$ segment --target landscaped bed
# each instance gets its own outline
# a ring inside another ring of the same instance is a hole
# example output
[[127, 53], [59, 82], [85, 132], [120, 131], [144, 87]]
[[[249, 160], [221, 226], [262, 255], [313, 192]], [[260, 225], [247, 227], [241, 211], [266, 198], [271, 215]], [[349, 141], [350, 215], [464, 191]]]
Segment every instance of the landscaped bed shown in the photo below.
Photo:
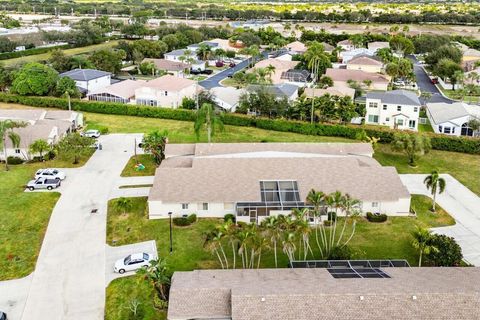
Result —
[[[114, 200], [110, 201], [108, 210], [107, 241], [108, 245], [121, 245], [156, 239], [159, 256], [165, 258], [172, 271], [216, 268], [220, 267], [216, 257], [203, 248], [205, 233], [217, 224], [222, 223], [222, 219], [201, 219], [189, 226], [183, 227], [173, 226], [173, 253], [169, 254], [169, 220], [148, 220], [147, 197], [131, 198], [132, 208], [125, 214], [114, 208]], [[431, 201], [427, 196], [413, 195], [412, 204], [417, 213], [418, 217], [388, 217], [388, 221], [381, 223], [368, 222], [365, 218], [360, 218], [353, 238], [349, 245], [353, 251], [353, 259], [407, 259], [412, 266], [418, 264], [418, 254], [411, 244], [413, 238], [411, 234], [417, 226], [426, 227], [436, 227], [453, 225], [455, 220], [437, 205], [437, 213], [430, 213]], [[150, 315], [144, 319], [164, 319], [165, 313], [154, 309], [151, 299], [144, 299], [153, 295], [152, 286], [145, 285], [146, 281], [136, 275], [131, 277], [117, 279], [107, 288], [106, 319], [112, 320], [129, 319], [127, 309], [133, 299], [138, 299], [144, 308], [143, 312]], [[262, 257], [261, 267], [274, 267], [274, 258], [272, 252], [268, 251]], [[279, 266], [286, 267], [288, 260], [279, 246]]]

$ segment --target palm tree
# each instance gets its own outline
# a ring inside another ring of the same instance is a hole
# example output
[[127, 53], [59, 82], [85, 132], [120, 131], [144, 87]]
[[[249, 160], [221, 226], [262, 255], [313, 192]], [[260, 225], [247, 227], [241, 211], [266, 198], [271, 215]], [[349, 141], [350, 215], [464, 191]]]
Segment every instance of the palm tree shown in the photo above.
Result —
[[17, 134], [12, 131], [15, 128], [25, 127], [28, 124], [21, 122], [17, 122], [9, 120], [2, 120], [4, 121], [0, 121], [0, 130], [1, 146], [3, 149], [5, 161], [5, 168], [7, 171], [9, 170], [7, 158], [6, 142], [7, 136], [8, 136], [15, 148], [16, 147], [20, 144], [20, 138]]
[[[321, 210], [324, 210], [325, 204], [326, 195], [322, 192], [318, 192], [313, 189], [311, 189], [307, 196], [306, 202], [314, 206], [313, 212], [315, 225], [315, 236], [318, 249], [319, 247], [320, 254], [323, 259], [324, 253], [321, 247], [325, 248], [326, 244], [326, 236], [323, 224], [321, 220], [321, 216], [322, 214]], [[318, 237], [318, 227], [320, 224], [320, 235], [322, 244], [321, 246]]]
[[248, 267], [249, 266], [248, 255], [248, 246], [251, 238], [251, 234], [249, 230], [243, 230], [238, 233], [238, 235], [239, 247], [238, 252], [242, 259], [242, 265], [244, 269]]
[[261, 226], [263, 227], [264, 231], [264, 236], [270, 240], [274, 253], [275, 266], [276, 268], [278, 267], [277, 258], [277, 244], [280, 239], [281, 239], [282, 235], [282, 231], [279, 226], [279, 219], [275, 216], [270, 216], [263, 220]]
[[127, 211], [129, 211], [132, 207], [132, 203], [131, 199], [123, 197], [120, 197], [115, 201], [114, 206], [116, 209], [123, 212], [123, 215], [126, 215]]
[[430, 189], [433, 198], [433, 202], [432, 211], [435, 212], [436, 201], [437, 189], [439, 192], [437, 193], [442, 193], [445, 191], [446, 185], [446, 180], [439, 176], [439, 175], [438, 171], [434, 170], [434, 171], [424, 179], [424, 184], [426, 185], [427, 189]]
[[194, 125], [194, 130], [198, 140], [200, 136], [200, 131], [204, 125], [206, 127], [207, 133], [208, 143], [211, 143], [211, 139], [217, 127], [220, 131], [224, 131], [224, 127], [223, 122], [220, 115], [216, 114], [212, 105], [208, 103], [204, 103], [198, 111], [197, 109], [196, 119]]
[[46, 140], [42, 139], [37, 139], [39, 140], [35, 140], [29, 147], [29, 149], [30, 153], [35, 154], [40, 154], [40, 156], [43, 160], [43, 152], [49, 149], [50, 147], [50, 146]]
[[169, 288], [171, 281], [171, 276], [164, 259], [160, 258], [157, 260], [150, 261], [150, 266], [138, 270], [137, 273], [145, 276], [145, 278], [151, 281], [153, 285], [160, 297], [164, 301], [168, 301], [168, 294]]
[[209, 59], [212, 53], [212, 47], [204, 43], [201, 43], [198, 48], [196, 52], [197, 53], [197, 57], [202, 60], [205, 61]]
[[334, 246], [335, 239], [336, 235], [336, 230], [338, 218], [338, 213], [339, 209], [343, 209], [344, 207], [345, 198], [344, 197], [340, 191], [336, 191], [336, 192], [330, 194], [327, 198], [327, 204], [332, 208], [335, 210], [335, 218], [333, 222], [333, 225], [330, 231], [329, 244], [327, 257], [330, 252], [330, 251]]
[[154, 131], [144, 136], [143, 141], [143, 145], [142, 147], [145, 153], [151, 153], [157, 166], [161, 164], [161, 163], [165, 158], [165, 148], [168, 141], [168, 135], [167, 131], [162, 132]]
[[270, 80], [271, 83], [272, 81], [272, 77], [275, 72], [276, 67], [270, 64], [265, 68], [268, 76]]
[[296, 250], [295, 241], [296, 236], [294, 232], [287, 232], [284, 237], [282, 244], [283, 251], [287, 256], [289, 260], [290, 263], [295, 260], [294, 258], [294, 254]]
[[348, 193], [346, 194], [345, 194], [343, 203], [344, 205], [345, 217], [343, 227], [337, 242], [336, 246], [339, 246], [343, 237], [348, 219], [353, 210], [360, 205], [360, 201], [351, 197]]
[[232, 249], [233, 263], [233, 269], [237, 268], [236, 267], [236, 247], [238, 243], [238, 241], [237, 234], [238, 230], [236, 226], [232, 221], [233, 220], [228, 220], [227, 222], [223, 223], [220, 227], [220, 229], [223, 234], [230, 244]]
[[[204, 248], [205, 248], [213, 253], [215, 253], [221, 265], [222, 269], [228, 268], [228, 261], [226, 261], [226, 257], [221, 242], [223, 235], [218, 229], [214, 229], [206, 234], [204, 244]], [[223, 259], [219, 252], [223, 252], [224, 257]]]
[[431, 232], [427, 229], [421, 228], [417, 226], [417, 228], [413, 233], [414, 241], [413, 239], [412, 246], [419, 251], [419, 265], [417, 266], [421, 267], [423, 254], [428, 254], [433, 251], [438, 251], [438, 249], [434, 246], [430, 244], [431, 236]]

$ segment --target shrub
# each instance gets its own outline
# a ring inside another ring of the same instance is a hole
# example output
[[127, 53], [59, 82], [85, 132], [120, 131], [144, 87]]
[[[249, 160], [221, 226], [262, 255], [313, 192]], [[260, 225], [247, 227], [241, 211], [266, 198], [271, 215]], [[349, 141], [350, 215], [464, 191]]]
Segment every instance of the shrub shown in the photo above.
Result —
[[336, 221], [337, 217], [336, 212], [331, 211], [330, 213], [329, 211], [327, 215], [328, 221]]
[[322, 223], [324, 223], [324, 226], [331, 226], [332, 225], [332, 221], [330, 220], [326, 220]]
[[191, 214], [187, 217], [187, 219], [190, 225], [191, 224], [192, 224], [196, 222], [197, 220], [197, 215], [193, 213]]
[[99, 127], [97, 130], [103, 135], [108, 134], [109, 132], [109, 131], [108, 127], [101, 126], [103, 127]]
[[187, 226], [191, 224], [188, 219], [188, 217], [176, 217], [171, 220], [173, 220], [173, 224], [177, 226]]
[[431, 250], [427, 256], [427, 260], [436, 266], [448, 267], [455, 266], [459, 266], [463, 258], [461, 247], [456, 242], [454, 238], [444, 235], [432, 234], [429, 245], [436, 247], [438, 251]]
[[70, 45], [62, 45], [60, 46], [51, 47], [35, 48], [29, 49], [21, 51], [11, 52], [0, 53], [0, 60], [4, 60], [9, 59], [21, 57], [46, 53], [54, 49], [64, 49], [73, 47]]
[[328, 260], [347, 260], [351, 259], [352, 255], [351, 249], [347, 246], [337, 246], [332, 249], [328, 256]]
[[234, 223], [236, 222], [236, 218], [234, 214], [226, 214], [224, 217], [224, 222], [226, 222], [230, 220], [231, 221]]
[[25, 161], [22, 158], [14, 156], [8, 156], [7, 159], [7, 163], [12, 165], [16, 165], [21, 164]]
[[367, 212], [366, 216], [367, 216], [368, 221], [377, 223], [384, 222], [387, 220], [387, 215], [385, 214], [374, 214], [370, 212]]

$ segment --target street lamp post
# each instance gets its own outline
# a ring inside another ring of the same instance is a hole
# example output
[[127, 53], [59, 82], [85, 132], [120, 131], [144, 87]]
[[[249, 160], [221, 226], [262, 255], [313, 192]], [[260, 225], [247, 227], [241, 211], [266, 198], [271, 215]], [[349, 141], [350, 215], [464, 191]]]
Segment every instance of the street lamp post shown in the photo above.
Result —
[[169, 215], [170, 225], [170, 255], [173, 251], [173, 246], [172, 229], [172, 212], [169, 212], [168, 215]]

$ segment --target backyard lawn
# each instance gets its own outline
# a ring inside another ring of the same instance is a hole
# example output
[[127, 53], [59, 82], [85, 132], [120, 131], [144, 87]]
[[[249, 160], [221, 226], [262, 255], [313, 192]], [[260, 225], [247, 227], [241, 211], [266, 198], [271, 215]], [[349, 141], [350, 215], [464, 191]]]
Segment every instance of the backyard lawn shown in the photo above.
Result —
[[[154, 161], [152, 156], [148, 154], [139, 154], [139, 155], [131, 157], [121, 174], [122, 177], [139, 176], [149, 176], [154, 175], [157, 167]], [[138, 171], [134, 168], [137, 163], [141, 163], [145, 166], [145, 170]]]
[[0, 213], [0, 280], [14, 279], [26, 276], [34, 270], [39, 252], [52, 210], [60, 196], [59, 192], [24, 192], [24, 187], [28, 181], [32, 179], [36, 170], [47, 167], [72, 167], [72, 164], [54, 160], [49, 162], [26, 164], [11, 166], [9, 171], [5, 171], [4, 164], [0, 164]]
[[[200, 219], [192, 225], [187, 227], [173, 227], [173, 253], [169, 255], [169, 220], [148, 220], [148, 211], [146, 197], [132, 198], [132, 208], [126, 215], [114, 209], [113, 205], [114, 199], [109, 203], [107, 229], [107, 241], [109, 245], [121, 245], [156, 239], [159, 257], [164, 257], [172, 271], [212, 268], [220, 268], [218, 262], [214, 256], [203, 248], [204, 238], [204, 233], [217, 224], [223, 221], [218, 219]], [[353, 258], [358, 259], [407, 259], [411, 265], [416, 265], [418, 257], [416, 251], [411, 245], [412, 238], [411, 233], [417, 225], [424, 227], [434, 227], [445, 226], [454, 224], [454, 219], [439, 207], [436, 214], [430, 212], [431, 200], [423, 196], [413, 195], [412, 203], [419, 217], [390, 217], [385, 223], [372, 223], [363, 218], [359, 220], [355, 234], [350, 244], [354, 254]], [[107, 289], [106, 308], [106, 320], [118, 320], [129, 319], [128, 305], [135, 299], [142, 303], [143, 312], [147, 315], [144, 319], [163, 319], [164, 313], [156, 311], [151, 298], [153, 294], [152, 287], [145, 284], [147, 282], [137, 275], [118, 279], [111, 283]], [[269, 252], [263, 255], [261, 267], [274, 267], [273, 253]], [[287, 258], [279, 247], [279, 266], [286, 266], [288, 262]]]

